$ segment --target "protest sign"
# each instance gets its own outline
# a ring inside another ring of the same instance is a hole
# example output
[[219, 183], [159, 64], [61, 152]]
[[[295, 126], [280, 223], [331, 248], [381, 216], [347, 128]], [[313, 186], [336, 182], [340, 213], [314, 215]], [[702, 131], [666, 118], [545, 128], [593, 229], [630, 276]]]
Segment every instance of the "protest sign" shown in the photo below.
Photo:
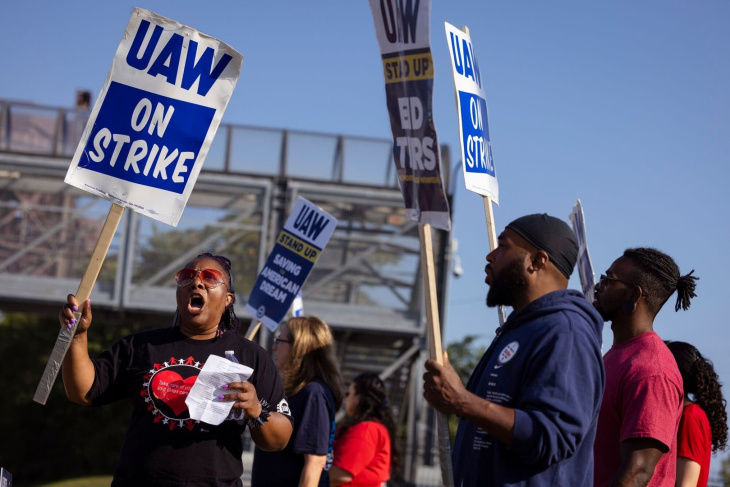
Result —
[[587, 245], [584, 213], [579, 199], [574, 206], [569, 217], [579, 246], [577, 264], [582, 290], [586, 298], [592, 303], [595, 285], [595, 279], [594, 272]]
[[[143, 9], [135, 8], [65, 178], [67, 183], [108, 199], [113, 203], [75, 296], [81, 308], [90, 295], [125, 207], [171, 225], [177, 225], [201, 168], [240, 73], [242, 56], [227, 45], [191, 28]], [[70, 328], [62, 327], [36, 391], [33, 400], [45, 405], [82, 314], [74, 312], [75, 323]]]
[[498, 187], [489, 134], [488, 114], [485, 94], [480, 69], [469, 34], [445, 22], [446, 39], [449, 49], [456, 95], [456, 102], [465, 185], [468, 190], [490, 197], [495, 203], [499, 204]]
[[[481, 73], [467, 27], [458, 29], [445, 21], [446, 39], [450, 54], [455, 90], [462, 159], [462, 166], [466, 189], [481, 194], [483, 198], [490, 251], [497, 247], [496, 227], [494, 221], [492, 202], [499, 203], [498, 185], [491, 147], [486, 100]], [[498, 306], [498, 313], [500, 326], [505, 323], [507, 315], [505, 306]]]
[[280, 233], [272, 250], [250, 293], [246, 308], [256, 319], [274, 331], [287, 312], [335, 229], [338, 221], [329, 214], [302, 197], [298, 197], [293, 209]]
[[440, 147], [433, 119], [432, 93], [433, 89], [434, 67], [430, 49], [430, 1], [406, 2], [395, 0], [370, 0], [370, 4], [383, 63], [387, 104], [394, 141], [393, 156], [408, 218], [446, 230], [451, 228], [449, 208], [441, 176], [441, 160]]
[[240, 73], [242, 56], [224, 43], [174, 21], [137, 7], [133, 12], [66, 176], [66, 182], [167, 224], [177, 225], [195, 183]]
[[[431, 226], [447, 230], [451, 229], [450, 212], [441, 175], [441, 160], [440, 147], [433, 119], [432, 99], [434, 67], [430, 49], [430, 0], [419, 2], [404, 2], [396, 0], [369, 0], [383, 63], [387, 104], [394, 141], [393, 156], [408, 218], [418, 222], [421, 253], [421, 270], [424, 280], [430, 351], [431, 358], [443, 364], [441, 337], [433, 260]], [[447, 417], [439, 412], [437, 419], [440, 461], [444, 486], [453, 485]]]

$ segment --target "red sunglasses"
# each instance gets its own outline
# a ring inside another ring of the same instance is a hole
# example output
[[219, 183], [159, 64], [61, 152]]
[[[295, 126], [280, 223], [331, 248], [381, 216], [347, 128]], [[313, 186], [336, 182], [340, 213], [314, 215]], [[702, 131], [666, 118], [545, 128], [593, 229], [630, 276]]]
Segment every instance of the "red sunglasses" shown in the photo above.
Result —
[[186, 286], [193, 282], [195, 278], [199, 276], [205, 287], [211, 290], [221, 284], [225, 285], [223, 273], [215, 269], [208, 269], [198, 270], [190, 268], [184, 268], [177, 272], [175, 276], [175, 280], [178, 286]]

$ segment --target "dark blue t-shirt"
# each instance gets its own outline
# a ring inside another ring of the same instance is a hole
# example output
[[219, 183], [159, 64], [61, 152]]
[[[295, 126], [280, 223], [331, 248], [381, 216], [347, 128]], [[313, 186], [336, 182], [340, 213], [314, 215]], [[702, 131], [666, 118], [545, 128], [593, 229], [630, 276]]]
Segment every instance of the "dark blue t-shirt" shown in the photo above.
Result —
[[[289, 404], [294, 422], [294, 431], [286, 448], [279, 452], [265, 452], [257, 448], [255, 450], [252, 471], [252, 487], [288, 487], [297, 485], [304, 465], [304, 454], [328, 455], [327, 470], [331, 462], [331, 455], [335, 415], [334, 396], [328, 387], [320, 381], [315, 381], [308, 384], [296, 394], [289, 398]], [[329, 476], [326, 469], [320, 477], [319, 487], [329, 487]]]

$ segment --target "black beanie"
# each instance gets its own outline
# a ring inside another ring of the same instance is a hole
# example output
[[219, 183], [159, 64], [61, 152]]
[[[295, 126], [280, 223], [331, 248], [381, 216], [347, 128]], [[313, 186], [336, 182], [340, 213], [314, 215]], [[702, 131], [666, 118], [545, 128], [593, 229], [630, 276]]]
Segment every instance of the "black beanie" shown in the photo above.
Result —
[[577, 259], [578, 246], [573, 230], [563, 221], [544, 213], [524, 216], [513, 221], [505, 227], [514, 231], [536, 248], [547, 253], [551, 261], [561, 272], [566, 278], [570, 278]]

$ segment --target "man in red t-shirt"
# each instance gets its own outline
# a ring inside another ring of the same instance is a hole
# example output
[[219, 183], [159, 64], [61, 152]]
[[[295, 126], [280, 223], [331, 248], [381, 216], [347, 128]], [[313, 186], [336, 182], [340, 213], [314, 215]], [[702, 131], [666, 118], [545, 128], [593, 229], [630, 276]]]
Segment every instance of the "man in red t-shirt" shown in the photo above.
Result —
[[696, 277], [690, 274], [681, 277], [678, 267], [671, 257], [655, 249], [647, 248], [627, 249], [601, 277], [597, 285], [593, 304], [605, 321], [610, 321], [614, 337], [613, 347], [603, 356], [606, 373], [606, 386], [599, 416], [594, 451], [594, 483], [595, 487], [633, 485], [641, 485], [673, 487], [676, 475], [677, 431], [682, 410], [683, 388], [681, 376], [673, 356], [661, 339], [652, 329], [655, 316], [676, 289], [678, 295], [675, 310], [688, 308], [694, 293]]

